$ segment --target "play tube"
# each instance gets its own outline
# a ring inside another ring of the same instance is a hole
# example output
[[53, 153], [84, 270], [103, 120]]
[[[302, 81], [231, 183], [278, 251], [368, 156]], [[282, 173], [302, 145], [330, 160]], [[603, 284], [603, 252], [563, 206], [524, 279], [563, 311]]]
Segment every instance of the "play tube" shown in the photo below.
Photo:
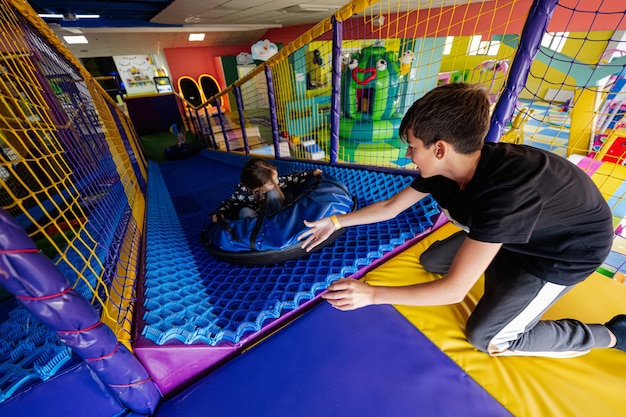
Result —
[[159, 392], [145, 369], [138, 360], [123, 344], [119, 343], [111, 329], [101, 322], [98, 313], [86, 299], [72, 289], [69, 282], [48, 258], [39, 252], [27, 233], [16, 224], [8, 212], [0, 208], [0, 282], [10, 292], [39, 320], [54, 331], [76, 354], [84, 360], [102, 382], [106, 384], [124, 406], [139, 414], [152, 416], [160, 399]]

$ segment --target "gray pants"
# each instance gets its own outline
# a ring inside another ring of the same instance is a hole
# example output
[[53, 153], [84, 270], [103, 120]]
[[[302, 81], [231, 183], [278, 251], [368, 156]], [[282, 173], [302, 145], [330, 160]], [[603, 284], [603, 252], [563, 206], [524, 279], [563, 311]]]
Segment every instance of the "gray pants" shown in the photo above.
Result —
[[[492, 355], [525, 355], [559, 357], [571, 357], [587, 353], [591, 348], [606, 347], [610, 344], [609, 332], [603, 325], [595, 324], [588, 325], [573, 319], [565, 319], [553, 321], [540, 320], [545, 311], [568, 291], [572, 288], [548, 282], [529, 273], [517, 266], [513, 254], [502, 248], [485, 272], [485, 283], [484, 294], [469, 318], [466, 327], [467, 338], [476, 348]], [[459, 232], [446, 239], [433, 243], [422, 255], [420, 260], [425, 269], [432, 273], [446, 274], [460, 246], [466, 237], [465, 232]]]

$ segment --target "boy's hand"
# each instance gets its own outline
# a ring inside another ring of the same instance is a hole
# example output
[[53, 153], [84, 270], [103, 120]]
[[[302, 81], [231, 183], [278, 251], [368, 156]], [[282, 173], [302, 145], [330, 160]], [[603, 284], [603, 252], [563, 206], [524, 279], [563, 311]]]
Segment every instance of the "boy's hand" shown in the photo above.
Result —
[[328, 291], [321, 296], [326, 300], [335, 308], [344, 311], [357, 309], [374, 303], [374, 296], [375, 288], [370, 286], [359, 280], [348, 278], [343, 278], [336, 281], [328, 287]]
[[313, 175], [316, 176], [318, 176], [322, 174], [322, 170], [320, 169], [316, 169], [313, 171]]
[[298, 236], [298, 240], [302, 240], [306, 238], [301, 247], [308, 252], [327, 239], [336, 229], [334, 223], [327, 217], [316, 221], [310, 222], [305, 220], [304, 223], [309, 229]]
[[[212, 219], [213, 223], [217, 223], [218, 221], [218, 214], [213, 214]], [[219, 214], [219, 219], [223, 219], [223, 215], [221, 214]]]

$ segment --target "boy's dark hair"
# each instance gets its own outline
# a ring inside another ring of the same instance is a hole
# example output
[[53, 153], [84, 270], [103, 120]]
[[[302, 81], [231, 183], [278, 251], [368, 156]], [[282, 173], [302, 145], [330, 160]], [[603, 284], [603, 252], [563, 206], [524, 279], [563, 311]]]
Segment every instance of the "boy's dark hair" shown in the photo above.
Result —
[[490, 119], [489, 108], [490, 103], [488, 93], [481, 84], [452, 83], [435, 88], [414, 103], [408, 111], [401, 122], [399, 131], [402, 138], [406, 138], [406, 133], [410, 129], [415, 137], [421, 140], [427, 149], [440, 139], [453, 145], [457, 152], [464, 154], [472, 153], [482, 148], [484, 140], [489, 128]]

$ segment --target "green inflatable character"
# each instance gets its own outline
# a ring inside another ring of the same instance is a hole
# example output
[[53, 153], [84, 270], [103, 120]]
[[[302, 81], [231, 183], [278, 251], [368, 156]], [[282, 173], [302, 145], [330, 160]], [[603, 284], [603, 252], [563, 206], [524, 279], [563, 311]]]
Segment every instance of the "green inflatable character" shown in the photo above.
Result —
[[341, 96], [342, 117], [340, 121], [340, 137], [365, 143], [370, 143], [389, 140], [396, 136], [402, 116], [397, 112], [400, 85], [403, 78], [400, 67], [400, 63], [395, 53], [386, 51], [384, 47], [375, 45], [364, 48], [357, 54], [353, 55], [342, 71]]

